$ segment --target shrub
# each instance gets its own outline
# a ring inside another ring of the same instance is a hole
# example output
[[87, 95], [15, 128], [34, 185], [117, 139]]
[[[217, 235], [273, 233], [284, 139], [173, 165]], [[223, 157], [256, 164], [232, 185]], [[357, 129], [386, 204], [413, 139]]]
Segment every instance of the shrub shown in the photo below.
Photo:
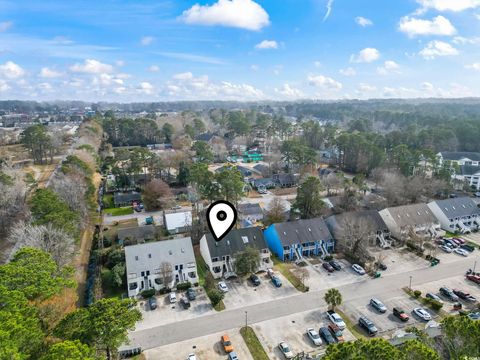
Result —
[[429, 299], [430, 300], [429, 303], [430, 305], [433, 310], [438, 311], [443, 307], [443, 303], [440, 302], [435, 300]]
[[329, 255], [324, 258], [325, 261], [329, 261], [333, 260], [333, 256]]
[[415, 298], [419, 298], [421, 295], [421, 291], [419, 290], [415, 290], [414, 292], [413, 290], [413, 295]]
[[177, 290], [182, 291], [182, 290], [186, 290], [192, 286], [192, 284], [191, 283], [187, 281], [187, 282], [180, 283], [176, 285]]
[[165, 287], [159, 290], [159, 294], [163, 295], [171, 292], [171, 289], [169, 288], [165, 288]]
[[155, 295], [155, 289], [150, 289], [148, 290], [144, 290], [140, 295], [145, 299], [149, 298]]
[[205, 277], [205, 288], [206, 290], [210, 289], [214, 289], [215, 287], [215, 282], [213, 277], [211, 273], [209, 272], [208, 272]]
[[214, 307], [218, 304], [223, 300], [224, 295], [223, 293], [216, 289], [210, 289], [208, 290], [207, 291], [207, 295], [209, 298], [211, 302]]

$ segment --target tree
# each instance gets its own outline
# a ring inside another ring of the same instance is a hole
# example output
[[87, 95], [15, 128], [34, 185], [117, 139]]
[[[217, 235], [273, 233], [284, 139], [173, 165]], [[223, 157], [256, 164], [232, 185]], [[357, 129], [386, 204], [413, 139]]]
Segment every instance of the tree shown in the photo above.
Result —
[[190, 171], [189, 167], [185, 161], [181, 161], [183, 162], [180, 162], [179, 168], [177, 176], [177, 181], [179, 185], [184, 187], [188, 185], [188, 182]]
[[207, 290], [207, 294], [211, 302], [213, 307], [214, 307], [220, 303], [223, 299], [224, 297], [224, 293], [214, 288], [210, 288], [212, 289]]
[[63, 173], [60, 173], [52, 179], [51, 186], [53, 190], [59, 197], [62, 200], [66, 203], [71, 211], [75, 211], [80, 215], [78, 219], [83, 220], [88, 216], [87, 200], [87, 185], [85, 180], [85, 176], [78, 173], [72, 173], [67, 175]]
[[282, 199], [278, 197], [274, 197], [272, 201], [269, 203], [264, 221], [267, 226], [271, 224], [280, 223], [285, 221], [285, 213], [287, 209]]
[[53, 345], [49, 347], [47, 354], [41, 357], [40, 360], [98, 360], [99, 358], [95, 356], [94, 350], [87, 345], [83, 344], [77, 340], [73, 341], [65, 340], [67, 341], [60, 342]]
[[41, 124], [37, 124], [29, 127], [24, 130], [21, 136], [21, 140], [24, 145], [29, 151], [35, 163], [43, 164], [47, 160], [47, 156], [50, 155], [51, 160], [53, 157], [53, 150], [54, 150], [51, 136], [49, 135], [45, 126]]
[[247, 246], [244, 251], [238, 252], [234, 255], [235, 261], [234, 266], [236, 272], [240, 275], [245, 275], [250, 273], [254, 273], [258, 268], [261, 260], [260, 255], [258, 250], [251, 246]]
[[192, 150], [194, 150], [196, 154], [196, 158], [198, 162], [207, 163], [207, 164], [212, 162], [214, 157], [213, 153], [211, 150], [210, 146], [207, 142], [198, 140], [194, 143], [192, 147]]
[[27, 198], [27, 186], [23, 179], [24, 177], [20, 171], [4, 166], [0, 166], [0, 238], [7, 236], [11, 226], [18, 220], [26, 217], [27, 209], [26, 196]]
[[67, 315], [59, 324], [55, 330], [55, 335], [63, 339], [70, 340], [78, 340], [85, 344], [96, 347], [99, 350], [105, 351], [107, 359], [110, 360], [114, 351], [123, 343], [128, 340], [128, 331], [134, 329], [135, 323], [141, 319], [141, 313], [133, 306], [136, 300], [128, 299], [107, 298], [99, 300], [88, 307], [79, 309]]
[[367, 218], [357, 217], [346, 217], [340, 222], [339, 233], [337, 237], [339, 247], [352, 256], [360, 260], [365, 259], [368, 255], [367, 247], [369, 243], [375, 236], [375, 229]]
[[204, 163], [195, 163], [190, 167], [189, 183], [192, 184], [201, 197], [205, 199], [212, 200], [216, 199], [220, 196], [219, 193], [219, 186], [215, 179], [215, 175], [208, 170], [208, 165]]
[[325, 207], [325, 204], [322, 200], [321, 194], [320, 194], [323, 189], [320, 180], [316, 177], [310, 176], [298, 187], [297, 192], [297, 197], [294, 204], [293, 203], [293, 208], [298, 211], [302, 219], [308, 219], [316, 217], [321, 215]]
[[400, 346], [400, 350], [403, 356], [401, 360], [440, 360], [440, 356], [435, 350], [429, 347], [421, 342], [417, 340], [409, 340]]
[[160, 274], [162, 281], [162, 282], [165, 287], [165, 288], [169, 288], [173, 280], [173, 267], [171, 263], [167, 262], [162, 262], [160, 265]]
[[451, 359], [463, 359], [480, 357], [480, 347], [477, 345], [480, 344], [480, 322], [478, 321], [472, 320], [465, 316], [450, 316], [442, 319], [442, 327], [444, 336], [443, 340], [443, 344]]
[[165, 143], [171, 143], [173, 134], [174, 134], [174, 130], [173, 126], [169, 123], [165, 123], [162, 128], [162, 130], [164, 137]]
[[402, 359], [402, 354], [397, 348], [384, 339], [375, 339], [367, 340], [361, 339], [353, 342], [344, 342], [328, 346], [327, 348], [326, 355], [321, 359], [328, 360], [383, 360], [387, 359], [392, 360], [398, 360]]
[[193, 121], [193, 125], [196, 133], [199, 134], [204, 133], [206, 129], [204, 122], [200, 119], [199, 118], [195, 118]]
[[342, 303], [342, 296], [339, 290], [332, 288], [327, 291], [324, 297], [325, 302], [333, 309]]
[[226, 167], [215, 176], [216, 180], [219, 184], [220, 194], [222, 198], [234, 204], [237, 204], [244, 192], [245, 185], [243, 177], [241, 173], [234, 167]]
[[143, 196], [143, 200], [145, 205], [148, 210], [156, 210], [163, 209], [167, 207], [171, 201], [173, 197], [170, 187], [165, 182], [160, 179], [153, 179], [146, 185], [144, 191]]

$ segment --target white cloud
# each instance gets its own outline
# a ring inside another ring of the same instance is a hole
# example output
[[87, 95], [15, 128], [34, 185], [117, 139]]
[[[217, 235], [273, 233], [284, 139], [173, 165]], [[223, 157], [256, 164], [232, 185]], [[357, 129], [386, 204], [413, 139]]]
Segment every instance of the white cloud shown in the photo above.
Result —
[[339, 90], [342, 89], [342, 84], [339, 82], [329, 77], [328, 77], [321, 75], [309, 75], [307, 79], [310, 85], [313, 86], [319, 87], [325, 89]]
[[381, 67], [377, 67], [377, 73], [381, 75], [385, 75], [389, 73], [390, 72], [398, 70], [400, 67], [400, 65], [396, 63], [397, 62], [390, 60], [386, 60], [388, 61], [385, 61], [383, 66]]
[[114, 70], [112, 66], [108, 64], [102, 63], [100, 61], [93, 59], [86, 59], [84, 63], [77, 63], [71, 66], [70, 69], [72, 72], [85, 73], [95, 74], [100, 73], [110, 73]]
[[354, 68], [350, 67], [347, 68], [338, 70], [341, 75], [349, 77], [357, 75], [356, 74], [356, 70]]
[[466, 67], [464, 68], [473, 70], [477, 71], [480, 71], [480, 62], [476, 62], [478, 63], [474, 63], [467, 65], [464, 66]]
[[320, 61], [315, 61], [314, 64], [315, 67], [318, 68], [322, 66], [320, 65], [322, 65]]
[[25, 70], [21, 67], [15, 63], [11, 61], [8, 61], [4, 64], [0, 64], [0, 75], [9, 79], [14, 79], [19, 78], [25, 75]]
[[272, 40], [263, 40], [263, 41], [259, 43], [256, 45], [255, 46], [256, 49], [278, 49], [278, 44], [276, 41]]
[[362, 50], [356, 55], [351, 55], [350, 60], [350, 62], [361, 63], [369, 63], [378, 60], [380, 56], [380, 52], [377, 49], [373, 48], [366, 48]]
[[323, 21], [326, 21], [330, 15], [331, 13], [334, 0], [327, 0], [326, 7], [326, 12], [324, 16]]
[[358, 91], [361, 92], [371, 92], [376, 90], [377, 88], [375, 86], [364, 83], [360, 83], [358, 87]]
[[418, 53], [426, 59], [433, 59], [437, 57], [446, 56], [454, 56], [459, 54], [458, 50], [452, 46], [448, 43], [440, 41], [435, 40], [429, 42], [425, 48]]
[[433, 84], [432, 84], [428, 82], [423, 82], [421, 85], [421, 89], [426, 92], [430, 92], [429, 93], [433, 91], [434, 89], [434, 88]]
[[193, 79], [193, 74], [190, 72], [186, 72], [184, 73], [180, 73], [176, 74], [171, 78], [178, 80], [188, 80]]
[[40, 77], [45, 78], [54, 78], [61, 77], [63, 74], [60, 72], [54, 70], [47, 67], [43, 67], [40, 72], [39, 75]]
[[423, 10], [432, 9], [439, 11], [449, 11], [458, 12], [479, 7], [480, 7], [480, 0], [416, 0], [421, 5]]
[[4, 21], [6, 22], [0, 22], [0, 32], [4, 32], [11, 28], [13, 26], [13, 22], [9, 21]]
[[453, 38], [452, 42], [459, 45], [467, 45], [465, 44], [471, 45], [475, 45], [480, 44], [480, 37], [473, 37], [469, 38], [458, 36], [457, 36]]
[[355, 18], [355, 22], [359, 25], [363, 27], [372, 26], [373, 24], [373, 23], [370, 19], [362, 17], [363, 16], [359, 16]]
[[455, 34], [456, 30], [455, 28], [448, 19], [440, 15], [436, 17], [431, 20], [427, 20], [415, 18], [407, 16], [401, 18], [399, 25], [399, 31], [406, 33], [409, 37], [413, 37], [419, 35], [439, 35], [450, 36]]
[[152, 44], [155, 39], [154, 37], [150, 36], [145, 36], [141, 38], [140, 43], [143, 46], [147, 46], [151, 44]]
[[154, 91], [154, 87], [151, 83], [147, 82], [141, 82], [137, 88], [139, 92], [144, 94], [147, 95], [152, 95]]
[[5, 81], [0, 79], [0, 92], [4, 92], [10, 89], [10, 87]]
[[275, 92], [287, 98], [298, 98], [302, 96], [304, 96], [303, 95], [302, 91], [296, 88], [291, 87], [288, 83], [286, 83], [279, 89], [275, 88]]
[[97, 85], [99, 84], [104, 86], [117, 85], [123, 85], [124, 83], [123, 79], [120, 78], [116, 76], [105, 73], [102, 73], [92, 79], [92, 83], [93, 85]]
[[268, 13], [257, 3], [251, 0], [219, 0], [211, 5], [203, 5], [195, 4], [189, 9], [184, 11], [180, 19], [189, 24], [207, 25], [208, 26], [217, 25], [231, 27], [241, 28], [249, 30], [257, 31], [270, 24]]
[[250, 69], [254, 71], [258, 71], [259, 70], [259, 66], [255, 64], [252, 64], [250, 67]]
[[155, 65], [151, 65], [148, 69], [148, 71], [153, 72], [159, 72], [160, 70], [159, 66]]

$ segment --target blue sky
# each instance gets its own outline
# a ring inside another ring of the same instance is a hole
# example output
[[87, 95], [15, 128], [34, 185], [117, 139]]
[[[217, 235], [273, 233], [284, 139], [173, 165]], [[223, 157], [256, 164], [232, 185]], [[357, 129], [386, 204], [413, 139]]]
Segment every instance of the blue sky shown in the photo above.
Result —
[[168, 1], [86, 0], [53, 1], [24, 0], [0, 1], [0, 98], [45, 100], [64, 99], [78, 99], [90, 101], [142, 101], [215, 99], [236, 100], [271, 100], [418, 97], [451, 97], [480, 96], [480, 0], [172, 0]]

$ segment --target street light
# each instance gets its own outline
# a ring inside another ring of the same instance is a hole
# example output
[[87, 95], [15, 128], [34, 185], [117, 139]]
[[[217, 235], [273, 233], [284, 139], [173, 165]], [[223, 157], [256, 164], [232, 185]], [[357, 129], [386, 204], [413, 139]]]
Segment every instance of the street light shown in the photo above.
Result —
[[412, 290], [412, 286], [411, 288], [412, 284], [412, 276], [410, 276], [409, 289]]
[[248, 311], [245, 311], [245, 329], [247, 329], [248, 325]]
[[477, 262], [477, 260], [475, 260], [473, 269], [473, 273], [475, 273], [476, 266]]

